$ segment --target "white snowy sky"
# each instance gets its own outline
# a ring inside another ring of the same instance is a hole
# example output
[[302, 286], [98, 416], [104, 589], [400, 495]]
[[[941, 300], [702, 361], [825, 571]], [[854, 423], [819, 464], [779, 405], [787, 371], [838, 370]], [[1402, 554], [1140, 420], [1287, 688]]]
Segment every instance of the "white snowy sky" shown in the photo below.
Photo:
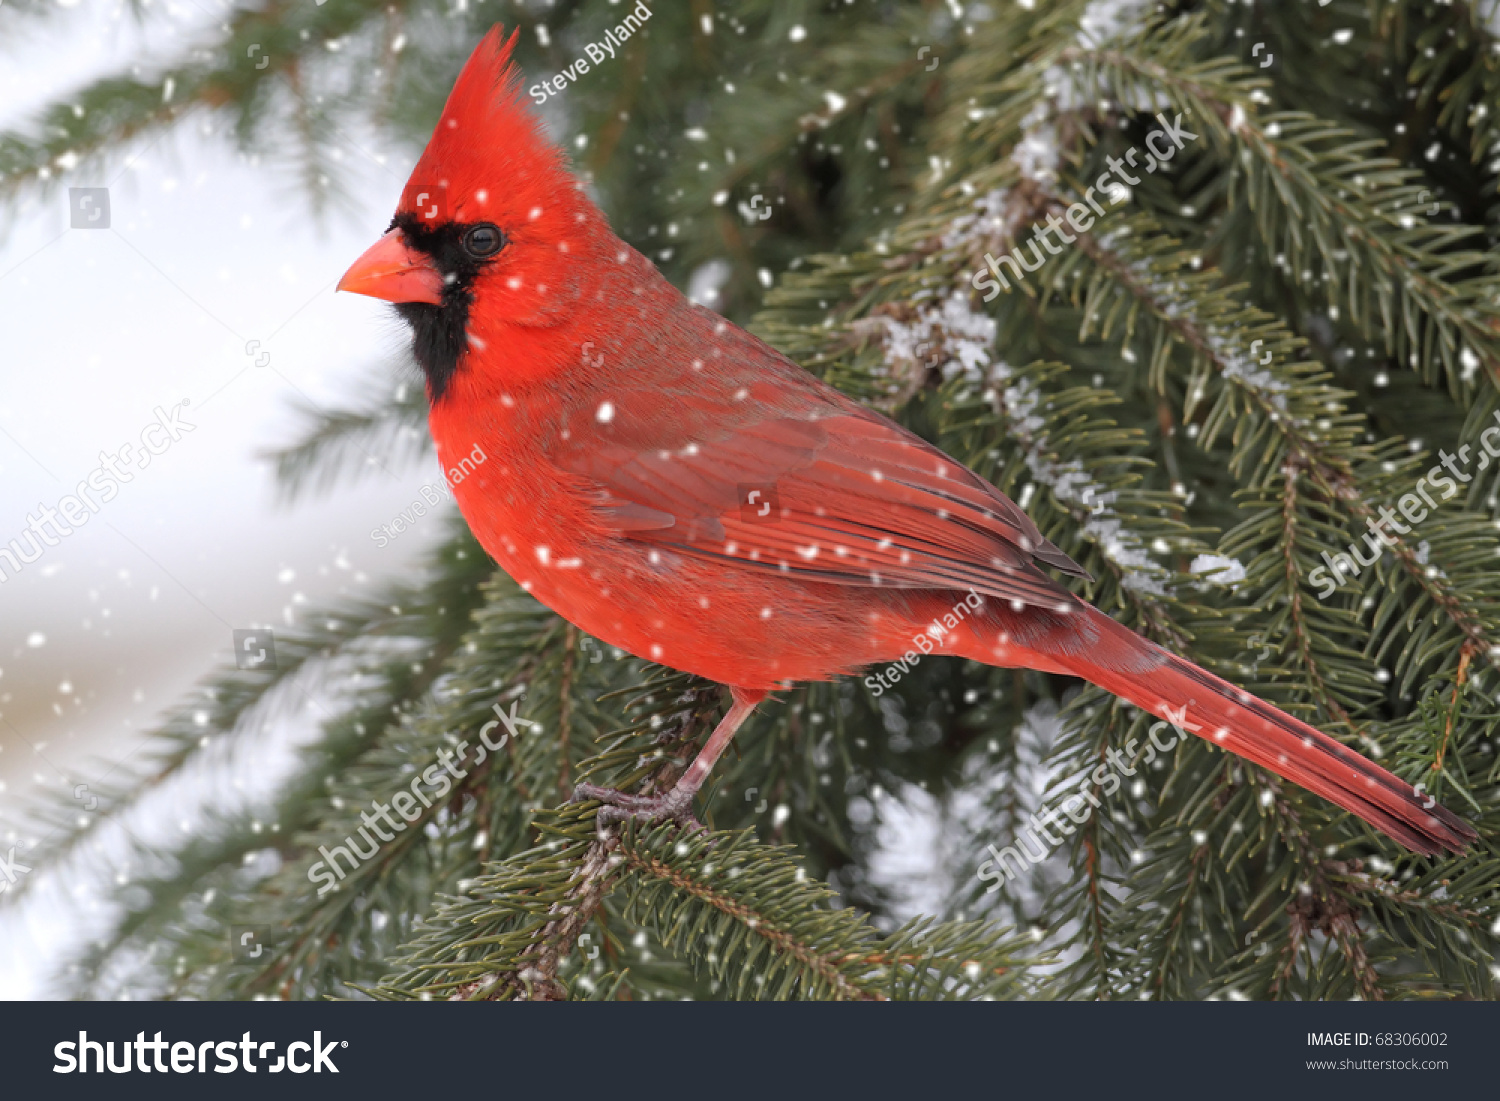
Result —
[[[283, 507], [257, 450], [296, 436], [289, 404], [301, 395], [324, 407], [348, 401], [382, 375], [371, 370], [405, 346], [406, 334], [383, 303], [332, 291], [339, 274], [385, 229], [413, 155], [393, 148], [380, 166], [345, 142], [343, 162], [357, 207], [315, 221], [290, 171], [250, 164], [227, 141], [201, 134], [202, 114], [159, 143], [141, 142], [104, 173], [74, 172], [65, 184], [110, 187], [111, 229], [70, 230], [66, 191], [26, 203], [17, 218], [0, 217], [0, 299], [6, 350], [0, 370], [0, 545], [22, 533], [28, 512], [54, 504], [97, 466], [100, 453], [138, 438], [157, 408], [189, 400], [183, 419], [195, 425], [81, 528], [0, 586], [0, 820], [15, 822], [37, 795], [95, 785], [138, 750], [155, 717], [197, 679], [231, 657], [231, 628], [271, 624], [408, 570], [439, 524], [378, 549], [367, 532], [395, 516], [437, 472], [435, 463], [375, 474], [357, 486]], [[19, 38], [0, 10], [0, 128], [24, 124], [40, 104], [164, 45], [175, 54], [219, 9], [215, 0], [153, 6], [144, 32], [116, 0], [61, 0], [70, 10], [37, 22]], [[67, 901], [33, 905], [22, 923], [0, 920], [0, 997], [46, 996], [45, 972]], [[15, 843], [34, 838], [5, 836], [0, 857]]]

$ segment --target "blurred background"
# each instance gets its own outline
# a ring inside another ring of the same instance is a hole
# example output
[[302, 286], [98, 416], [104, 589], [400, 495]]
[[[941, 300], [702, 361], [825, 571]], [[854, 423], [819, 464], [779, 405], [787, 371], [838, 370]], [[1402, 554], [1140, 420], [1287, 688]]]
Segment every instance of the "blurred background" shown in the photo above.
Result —
[[[224, 118], [205, 111], [125, 147], [96, 170], [61, 171], [57, 190], [23, 189], [0, 225], [0, 305], [8, 349], [0, 376], [0, 547], [22, 535], [41, 505], [53, 506], [123, 444], [135, 444], [161, 408], [183, 403], [181, 436], [83, 526], [0, 584], [0, 819], [14, 822], [41, 797], [62, 795], [83, 813], [140, 748], [152, 721], [205, 672], [232, 660], [234, 628], [292, 626], [307, 609], [369, 588], [369, 578], [411, 572], [443, 527], [434, 515], [381, 547], [370, 537], [440, 476], [435, 461], [368, 461], [374, 472], [346, 492], [290, 502], [280, 495], [264, 451], [297, 437], [299, 405], [317, 409], [358, 398], [374, 384], [402, 385], [406, 330], [380, 302], [333, 292], [341, 272], [384, 230], [420, 146], [383, 142], [379, 157], [355, 137], [330, 133], [324, 152], [338, 168], [339, 200], [316, 209], [292, 159], [238, 150]], [[35, 129], [37, 112], [99, 78], [190, 49], [230, 8], [214, 1], [144, 5], [103, 0], [25, 20], [8, 6], [0, 12], [0, 129]], [[0, 997], [39, 996], [50, 952], [80, 934], [69, 906], [38, 905], [27, 912], [26, 928], [0, 930]], [[108, 188], [108, 227], [73, 229], [64, 186]], [[21, 841], [16, 860], [40, 839], [11, 831], [0, 852]]]

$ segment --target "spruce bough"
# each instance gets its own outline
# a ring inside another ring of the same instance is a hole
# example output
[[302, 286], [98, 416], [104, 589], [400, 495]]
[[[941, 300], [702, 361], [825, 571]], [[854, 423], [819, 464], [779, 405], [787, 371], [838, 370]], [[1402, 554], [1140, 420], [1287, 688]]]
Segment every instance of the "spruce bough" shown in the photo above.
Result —
[[[1044, 859], [990, 892], [976, 868], [1130, 744], [1147, 745], [1152, 718], [1068, 677], [925, 660], [877, 700], [857, 679], [797, 688], [745, 726], [706, 806], [706, 836], [625, 823], [597, 833], [592, 815], [565, 802], [579, 780], [631, 790], [668, 784], [718, 715], [714, 691], [584, 641], [505, 579], [459, 526], [434, 555], [428, 581], [314, 618], [279, 647], [275, 673], [222, 673], [164, 721], [157, 760], [111, 802], [120, 814], [197, 758], [201, 710], [214, 733], [248, 739], [295, 677], [360, 672], [361, 693], [329, 721], [299, 780], [262, 811], [281, 867], [259, 878], [240, 869], [269, 839], [237, 815], [171, 855], [73, 977], [77, 992], [252, 997], [767, 997], [1330, 998], [1493, 996], [1497, 464], [1322, 600], [1309, 575], [1415, 487], [1440, 452], [1475, 442], [1500, 406], [1493, 244], [1496, 37], [1486, 4], [1203, 5], [1193, 13], [1136, 4], [991, 5], [989, 21], [957, 24], [918, 5], [802, 13], [794, 46], [784, 5], [750, 0], [704, 37], [690, 12], [660, 8], [603, 79], [568, 86], [586, 168], [617, 230], [680, 286], [714, 260], [720, 309], [847, 394], [890, 414], [997, 485], [1096, 580], [1080, 593], [1123, 623], [1326, 731], [1473, 821], [1481, 843], [1458, 861], [1409, 857], [1348, 816], [1193, 738], [1154, 758]], [[109, 79], [46, 112], [35, 132], [0, 135], [0, 190], [10, 198], [53, 183], [39, 169], [64, 152], [107, 160], [132, 136], [173, 125], [184, 103], [237, 115], [247, 144], [316, 131], [284, 119], [356, 116], [386, 102], [388, 133], [419, 143], [485, 14], [451, 37], [406, 46], [391, 70], [433, 94], [380, 99], [369, 64], [344, 96], [314, 98], [305, 73], [330, 64], [329, 37], [385, 64], [386, 23], [427, 9], [333, 1], [279, 16], [271, 65], [290, 94], [271, 98], [231, 61], [181, 60], [173, 105]], [[540, 726], [470, 772], [442, 805], [320, 899], [305, 871], [414, 766], [479, 729], [495, 703], [524, 693], [523, 716]], [[984, 303], [969, 277], [1077, 202], [1161, 112], [1201, 135], [1025, 280]], [[322, 417], [276, 463], [289, 489], [306, 491], [421, 417], [412, 394]], [[522, 33], [520, 64], [555, 72], [613, 13], [601, 0], [556, 15], [547, 38]], [[213, 58], [242, 59], [270, 15], [235, 12]], [[31, 861], [84, 860], [108, 813]], [[260, 959], [233, 958], [230, 925], [276, 929]], [[314, 192], [339, 175], [311, 139], [299, 152]], [[892, 874], [893, 833], [910, 841], [924, 821], [925, 857]], [[763, 223], [735, 216], [758, 193], [776, 213]]]

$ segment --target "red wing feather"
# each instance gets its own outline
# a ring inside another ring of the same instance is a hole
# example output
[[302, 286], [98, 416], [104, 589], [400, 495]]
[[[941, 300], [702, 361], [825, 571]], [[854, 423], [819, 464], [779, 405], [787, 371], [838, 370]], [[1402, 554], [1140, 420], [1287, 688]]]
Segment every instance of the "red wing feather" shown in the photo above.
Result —
[[998, 490], [906, 430], [857, 406], [809, 410], [800, 416], [766, 410], [761, 418], [742, 415], [739, 424], [721, 425], [718, 435], [690, 437], [678, 423], [655, 421], [654, 430], [631, 418], [635, 395], [627, 392], [611, 403], [608, 417], [570, 426], [568, 448], [554, 457], [562, 468], [595, 482], [601, 491], [600, 516], [626, 538], [672, 548], [678, 552], [838, 585], [971, 589], [1010, 601], [1054, 607], [1066, 594], [1032, 562], [1036, 558], [1078, 577], [1088, 575], [1041, 535], [1030, 519]]

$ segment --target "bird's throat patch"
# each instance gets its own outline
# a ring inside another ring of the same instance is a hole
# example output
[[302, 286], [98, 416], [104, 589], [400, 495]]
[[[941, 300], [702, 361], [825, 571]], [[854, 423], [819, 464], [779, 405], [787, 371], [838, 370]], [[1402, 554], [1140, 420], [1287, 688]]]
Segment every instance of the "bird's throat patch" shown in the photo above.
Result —
[[465, 291], [463, 298], [450, 301], [449, 291], [445, 289], [443, 306], [421, 303], [400, 303], [395, 306], [398, 313], [413, 329], [413, 352], [427, 379], [429, 399], [434, 404], [442, 399], [458, 367], [460, 357], [468, 349], [467, 328], [470, 298]]
[[442, 399], [459, 366], [460, 357], [468, 350], [467, 326], [473, 300], [472, 281], [486, 263], [469, 257], [464, 251], [461, 242], [466, 226], [451, 222], [436, 227], [423, 225], [411, 214], [398, 214], [392, 223], [392, 228], [400, 228], [407, 244], [428, 257], [445, 279], [442, 305], [417, 302], [395, 304], [395, 310], [413, 329], [413, 352], [427, 379], [429, 399], [434, 404]]

